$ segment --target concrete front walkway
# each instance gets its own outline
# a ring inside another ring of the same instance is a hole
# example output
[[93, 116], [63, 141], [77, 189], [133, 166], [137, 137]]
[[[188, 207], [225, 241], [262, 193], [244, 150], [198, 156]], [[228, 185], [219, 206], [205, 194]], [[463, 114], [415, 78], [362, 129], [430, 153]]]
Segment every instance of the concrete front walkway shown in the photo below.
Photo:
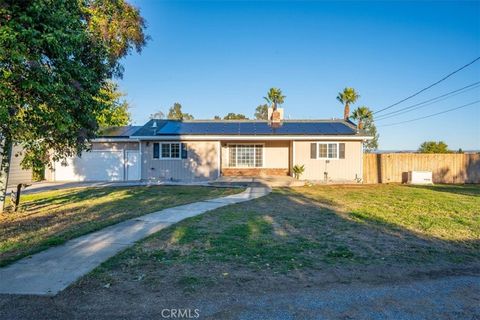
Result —
[[4, 268], [0, 268], [0, 293], [11, 294], [54, 295], [68, 286], [79, 278], [92, 270], [106, 260], [119, 252], [132, 245], [137, 241], [149, 235], [165, 228], [183, 219], [194, 216], [228, 205], [251, 200], [268, 194], [271, 190], [267, 188], [247, 188], [244, 192], [233, 195], [184, 205], [166, 209], [122, 222], [93, 233], [71, 240], [62, 245], [45, 250], [32, 256], [20, 260]]

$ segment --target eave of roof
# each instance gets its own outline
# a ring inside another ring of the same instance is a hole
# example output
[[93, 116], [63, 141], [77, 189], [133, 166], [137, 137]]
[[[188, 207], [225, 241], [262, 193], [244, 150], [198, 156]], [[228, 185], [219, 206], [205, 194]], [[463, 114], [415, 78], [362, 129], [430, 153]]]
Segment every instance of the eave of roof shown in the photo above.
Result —
[[362, 135], [270, 135], [266, 136], [256, 135], [163, 135], [159, 136], [140, 136], [130, 137], [134, 140], [148, 140], [153, 141], [157, 140], [188, 141], [192, 140], [195, 141], [233, 141], [246, 140], [250, 141], [281, 140], [315, 140], [334, 141], [343, 140], [360, 141], [371, 140], [372, 136]]

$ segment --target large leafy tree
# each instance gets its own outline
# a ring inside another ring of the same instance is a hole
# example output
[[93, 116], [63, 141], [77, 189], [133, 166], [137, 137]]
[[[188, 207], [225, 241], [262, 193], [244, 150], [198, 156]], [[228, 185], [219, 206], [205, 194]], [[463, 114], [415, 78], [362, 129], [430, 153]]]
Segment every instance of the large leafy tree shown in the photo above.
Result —
[[129, 106], [128, 102], [124, 98], [125, 94], [119, 91], [116, 83], [109, 81], [104, 85], [100, 91], [100, 94], [96, 97], [97, 101], [105, 106], [96, 116], [97, 123], [99, 128], [103, 128], [115, 126], [123, 126], [128, 125], [131, 121], [131, 116], [128, 110]]
[[420, 146], [418, 150], [418, 152], [423, 153], [450, 153], [453, 152], [449, 150], [448, 146], [445, 142], [441, 141], [438, 142], [434, 141], [424, 141]]
[[174, 104], [169, 110], [169, 114], [168, 112], [167, 118], [173, 120], [191, 120], [195, 118], [191, 115], [192, 114], [182, 112], [182, 107], [180, 103], [174, 103]]
[[350, 113], [350, 105], [355, 103], [358, 99], [360, 97], [358, 93], [356, 92], [354, 88], [350, 88], [348, 87], [343, 90], [343, 92], [339, 92], [337, 96], [337, 100], [344, 105], [344, 120], [348, 120]]
[[[12, 143], [22, 144], [26, 154], [23, 163], [24, 167], [40, 165], [78, 154], [87, 147], [88, 141], [97, 135], [102, 116], [113, 105], [105, 100], [105, 90], [109, 90], [108, 79], [122, 75], [122, 68], [119, 61], [133, 49], [140, 51], [146, 40], [144, 32], [145, 24], [138, 10], [123, 0], [65, 0], [61, 1], [41, 0], [2, 0], [0, 7], [0, 190], [5, 188]], [[0, 192], [0, 211], [3, 205], [4, 193]]]
[[256, 107], [258, 108], [255, 109], [255, 113], [254, 115], [257, 120], [268, 120], [268, 106], [267, 104], [263, 104]]
[[241, 114], [232, 113], [228, 113], [224, 118], [224, 120], [246, 120], [248, 119], [245, 115]]
[[276, 110], [278, 106], [284, 103], [284, 99], [287, 97], [283, 95], [281, 89], [277, 88], [270, 88], [268, 92], [266, 97], [264, 97], [268, 104], [270, 104], [274, 110]]
[[94, 35], [96, 40], [102, 43], [108, 54], [107, 59], [110, 69], [114, 71], [116, 75], [122, 75], [123, 68], [118, 59], [128, 55], [134, 48], [139, 54], [149, 38], [145, 35], [146, 23], [139, 10], [130, 4], [125, 0], [77, 0], [80, 4], [81, 9], [83, 13], [83, 17], [87, 23], [87, 27], [89, 32]]

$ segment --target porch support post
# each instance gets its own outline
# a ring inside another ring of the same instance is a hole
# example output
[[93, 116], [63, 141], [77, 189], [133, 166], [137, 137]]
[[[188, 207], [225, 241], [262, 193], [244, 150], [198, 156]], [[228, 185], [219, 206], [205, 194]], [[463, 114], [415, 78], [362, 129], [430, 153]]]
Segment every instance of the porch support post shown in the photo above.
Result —
[[368, 141], [366, 140], [365, 140], [360, 143], [361, 160], [360, 173], [360, 177], [358, 177], [362, 180], [360, 181], [363, 185], [364, 181], [363, 173], [364, 167], [364, 154], [365, 156], [364, 149], [364, 142]]
[[292, 162], [292, 173], [293, 171], [293, 166], [295, 166], [296, 162], [296, 153], [295, 151], [296, 147], [296, 143], [294, 139], [292, 142], [292, 159], [293, 157]]
[[217, 161], [218, 167], [217, 174], [217, 178], [220, 178], [221, 174], [221, 149], [222, 151], [221, 145], [221, 141], [218, 141], [217, 144]]
[[142, 145], [142, 141], [139, 140], [138, 142], [139, 158], [140, 165], [139, 166], [139, 172], [140, 170], [139, 177], [140, 179], [138, 180], [142, 181], [143, 179], [142, 175], [143, 173], [142, 166], [143, 168], [143, 162]]

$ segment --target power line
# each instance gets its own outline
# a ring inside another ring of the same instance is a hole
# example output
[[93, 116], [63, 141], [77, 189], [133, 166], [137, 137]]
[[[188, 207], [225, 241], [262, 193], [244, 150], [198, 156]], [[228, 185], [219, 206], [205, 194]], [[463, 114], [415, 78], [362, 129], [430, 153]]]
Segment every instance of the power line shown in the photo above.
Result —
[[397, 116], [406, 113], [423, 108], [437, 102], [443, 101], [447, 99], [469, 91], [474, 89], [480, 86], [480, 81], [471, 84], [466, 86], [459, 89], [454, 90], [442, 95], [435, 97], [413, 105], [394, 111], [381, 115], [375, 121], [379, 121]]
[[416, 96], [425, 91], [442, 82], [448, 78], [466, 68], [474, 63], [479, 60], [480, 60], [480, 57], [477, 57], [477, 58], [458, 69], [454, 71], [442, 78], [436, 82], [405, 98], [393, 104], [381, 109], [374, 112], [373, 113], [373, 114], [378, 113], [391, 108], [399, 104]]
[[391, 126], [406, 123], [416, 121], [432, 117], [438, 115], [453, 111], [459, 109], [467, 107], [477, 103], [480, 102], [480, 100], [476, 100], [476, 101], [470, 103], [454, 108], [450, 109], [440, 112], [432, 114], [422, 117], [408, 120], [400, 122], [387, 124], [385, 125], [380, 125], [379, 127]]

